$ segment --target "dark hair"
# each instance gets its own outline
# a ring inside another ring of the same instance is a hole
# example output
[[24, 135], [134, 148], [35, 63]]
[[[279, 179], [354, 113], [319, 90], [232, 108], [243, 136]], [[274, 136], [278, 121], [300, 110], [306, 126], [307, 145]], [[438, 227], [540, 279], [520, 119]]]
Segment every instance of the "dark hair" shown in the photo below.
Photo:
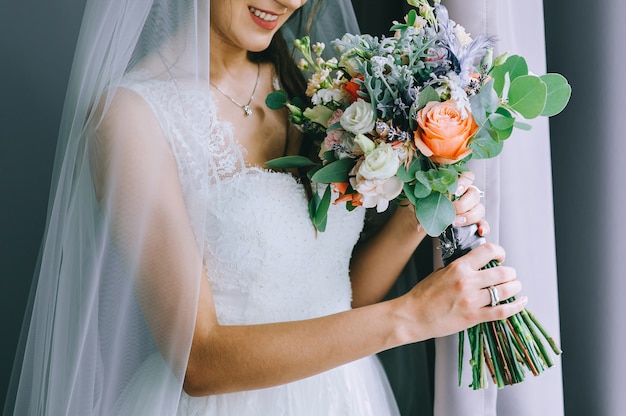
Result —
[[[310, 99], [305, 94], [307, 83], [301, 71], [296, 65], [294, 57], [295, 48], [290, 48], [287, 44], [280, 31], [273, 38], [268, 48], [260, 52], [253, 52], [249, 53], [250, 59], [254, 62], [268, 62], [273, 64], [282, 87], [291, 99], [297, 98], [303, 103], [310, 104]], [[305, 33], [309, 34], [313, 19], [323, 0], [318, 0], [312, 8], [305, 25], [304, 20], [304, 15], [301, 8], [292, 16], [292, 19], [298, 19], [298, 26], [305, 29]], [[315, 158], [317, 157], [313, 144], [313, 140], [303, 136], [300, 154], [308, 157]], [[298, 174], [305, 189], [308, 199], [312, 198], [313, 192], [309, 181], [304, 170], [299, 170]]]
[[305, 93], [306, 89], [306, 81], [302, 73], [295, 63], [294, 58], [282, 35], [278, 32], [273, 38], [268, 48], [261, 52], [254, 52], [250, 53], [250, 59], [254, 62], [268, 62], [273, 64], [282, 87], [291, 99], [297, 97], [304, 102], [308, 102], [309, 100]]

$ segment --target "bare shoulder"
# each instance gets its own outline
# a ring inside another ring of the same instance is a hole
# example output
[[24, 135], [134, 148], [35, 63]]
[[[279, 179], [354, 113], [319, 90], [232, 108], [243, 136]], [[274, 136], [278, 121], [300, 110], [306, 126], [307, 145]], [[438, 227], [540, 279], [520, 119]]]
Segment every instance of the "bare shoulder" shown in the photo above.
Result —
[[151, 107], [141, 95], [131, 89], [124, 87], [119, 87], [100, 98], [94, 117], [96, 144], [99, 147], [121, 146], [127, 150], [136, 150], [149, 151], [144, 147], [150, 147], [153, 152], [157, 148], [167, 148], [167, 142], [158, 120]]
[[99, 197], [105, 184], [111, 176], [119, 176], [117, 172], [127, 171], [126, 167], [135, 167], [132, 171], [136, 173], [140, 171], [149, 172], [154, 170], [156, 166], [163, 166], [164, 161], [171, 159], [171, 150], [157, 118], [150, 106], [142, 97], [131, 89], [121, 87], [104, 95], [99, 101], [92, 119], [92, 133], [89, 145], [90, 157], [92, 165], [92, 177]]
[[144, 98], [134, 91], [125, 87], [119, 87], [103, 96], [99, 103], [96, 119], [100, 118], [98, 125], [98, 129], [114, 129], [115, 131], [126, 130], [152, 130], [158, 128], [158, 121], [151, 108]]

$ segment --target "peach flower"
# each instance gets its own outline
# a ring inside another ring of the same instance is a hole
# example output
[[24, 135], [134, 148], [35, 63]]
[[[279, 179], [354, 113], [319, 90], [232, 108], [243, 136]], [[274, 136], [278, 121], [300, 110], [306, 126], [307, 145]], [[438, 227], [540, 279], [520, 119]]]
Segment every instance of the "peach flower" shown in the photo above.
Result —
[[455, 100], [449, 100], [444, 102], [430, 102], [417, 113], [416, 119], [418, 127], [414, 134], [414, 142], [421, 153], [430, 158], [433, 162], [441, 164], [452, 164], [468, 156], [472, 152], [468, 147], [470, 138], [479, 130], [478, 126], [469, 112], [458, 108]]
[[[340, 143], [344, 133], [344, 130], [337, 128], [327, 133], [327, 135], [324, 140], [320, 155], [325, 151], [333, 150], [334, 146], [335, 145]], [[338, 109], [333, 112], [331, 116], [327, 122], [327, 128], [334, 124], [340, 121], [343, 111], [342, 109]]]

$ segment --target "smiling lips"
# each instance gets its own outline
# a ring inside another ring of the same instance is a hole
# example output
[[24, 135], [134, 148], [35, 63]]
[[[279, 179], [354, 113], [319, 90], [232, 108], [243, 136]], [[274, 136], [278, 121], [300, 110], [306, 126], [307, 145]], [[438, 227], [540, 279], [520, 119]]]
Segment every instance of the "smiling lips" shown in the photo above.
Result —
[[252, 20], [258, 25], [264, 29], [268, 30], [272, 30], [277, 27], [279, 15], [266, 11], [259, 10], [253, 7], [248, 7], [251, 14]]

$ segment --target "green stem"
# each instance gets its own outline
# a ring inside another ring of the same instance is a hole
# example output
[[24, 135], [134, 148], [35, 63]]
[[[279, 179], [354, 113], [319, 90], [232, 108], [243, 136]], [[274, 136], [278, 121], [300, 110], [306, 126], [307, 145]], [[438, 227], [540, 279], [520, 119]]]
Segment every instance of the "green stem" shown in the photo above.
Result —
[[547, 351], [539, 335], [536, 330], [530, 317], [525, 309], [520, 312], [520, 313], [525, 322], [529, 329], [532, 335], [536, 345], [539, 350], [541, 356], [547, 367], [553, 367], [554, 363]]
[[470, 362], [472, 369], [472, 386], [475, 390], [480, 388], [480, 371], [479, 367], [480, 359], [480, 351], [479, 347], [480, 343], [478, 339], [480, 335], [478, 325], [469, 329], [468, 330], [468, 335], [472, 349], [471, 353], [472, 357]]
[[[486, 366], [498, 388], [524, 381], [525, 367], [536, 376], [543, 372], [548, 367], [552, 367], [554, 363], [542, 341], [540, 334], [547, 340], [555, 354], [561, 354], [561, 350], [533, 314], [525, 309], [505, 320], [479, 324], [467, 330], [472, 357], [470, 361], [472, 369], [472, 388], [477, 389], [486, 387], [486, 375], [484, 370]], [[458, 379], [460, 386], [462, 373], [462, 361], [464, 336], [460, 334]], [[498, 261], [492, 260], [482, 268], [486, 269], [496, 267], [500, 265]], [[509, 303], [515, 301], [514, 296], [499, 303]]]
[[557, 345], [555, 341], [540, 323], [536, 318], [532, 312], [525, 310], [534, 324], [539, 330], [547, 341], [556, 355], [561, 355], [562, 351]]
[[511, 320], [517, 332], [521, 337], [522, 342], [529, 354], [530, 362], [526, 364], [532, 371], [532, 367], [534, 367], [536, 371], [535, 376], [543, 372], [542, 358], [537, 355], [537, 350], [535, 346], [536, 341], [520, 313], [511, 316]]
[[526, 365], [535, 376], [539, 374], [539, 373], [535, 366], [528, 350], [525, 344], [519, 336], [518, 332], [516, 331], [510, 318], [506, 320], [510, 328], [514, 338], [513, 339], [516, 347], [521, 356], [521, 358]]
[[479, 324], [484, 328], [484, 332], [486, 336], [488, 343], [494, 368], [496, 377], [496, 384], [499, 388], [504, 386], [504, 376], [503, 374], [505, 371], [501, 353], [499, 350], [497, 340], [492, 332], [488, 330], [488, 324], [486, 323]]
[[[496, 328], [496, 323], [492, 321], [490, 326], [493, 332], [493, 337], [494, 337], [501, 362], [504, 372], [506, 384], [505, 385], [513, 384], [512, 379], [511, 372], [507, 360], [507, 356], [504, 348], [503, 347], [503, 343], [501, 338], [502, 334], [499, 333]], [[503, 386], [498, 385], [499, 388]]]
[[479, 381], [480, 379], [480, 388], [487, 388], [487, 378], [484, 372], [484, 369], [486, 365], [486, 358], [484, 353], [486, 350], [485, 342], [485, 338], [482, 332], [479, 338], [479, 346], [480, 352], [479, 354], [480, 360], [478, 369], [480, 374]]
[[484, 336], [482, 342], [483, 351], [483, 355], [485, 359], [485, 363], [490, 373], [493, 383], [496, 384], [497, 382], [493, 360], [486, 345], [484, 340], [485, 338]]
[[498, 331], [502, 338], [502, 343], [506, 346], [505, 351], [511, 371], [512, 381], [513, 384], [521, 382], [524, 379], [523, 368], [516, 358], [516, 349], [513, 343], [514, 336], [513, 335], [505, 323], [507, 322], [502, 320], [497, 322]]

